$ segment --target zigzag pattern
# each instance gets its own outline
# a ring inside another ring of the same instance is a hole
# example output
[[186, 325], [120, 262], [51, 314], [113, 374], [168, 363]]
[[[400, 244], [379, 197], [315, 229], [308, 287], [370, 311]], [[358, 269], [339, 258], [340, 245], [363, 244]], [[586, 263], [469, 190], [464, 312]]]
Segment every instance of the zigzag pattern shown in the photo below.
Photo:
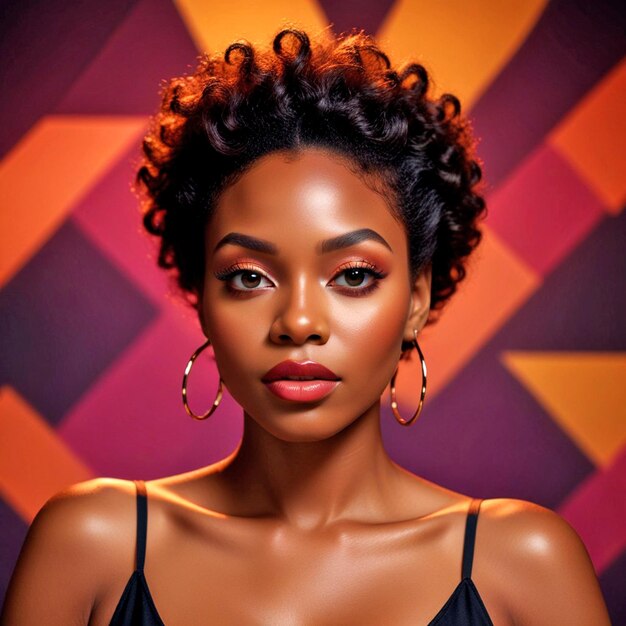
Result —
[[[202, 426], [187, 418], [180, 404], [180, 381], [185, 361], [202, 339], [194, 315], [169, 295], [167, 282], [155, 266], [153, 249], [140, 233], [138, 209], [130, 188], [138, 146], [148, 116], [156, 109], [159, 81], [188, 71], [200, 50], [222, 50], [236, 37], [265, 42], [287, 21], [313, 32], [330, 27], [339, 32], [356, 26], [376, 35], [394, 63], [414, 58], [425, 63], [435, 77], [438, 91], [458, 94], [470, 110], [486, 165], [489, 209], [484, 240], [466, 280], [437, 325], [427, 331], [422, 345], [429, 366], [429, 393], [423, 415], [412, 430], [397, 428], [389, 411], [383, 418], [385, 445], [401, 465], [432, 480], [479, 497], [519, 496], [558, 510], [582, 535], [600, 577], [614, 623], [626, 623], [626, 608], [619, 588], [626, 575], [626, 396], [626, 306], [625, 123], [616, 108], [626, 92], [626, 70], [623, 10], [612, 1], [553, 0], [423, 3], [412, 0], [273, 0], [256, 12], [251, 3], [191, 0], [113, 0], [76, 7], [56, 2], [9, 9], [1, 45], [14, 61], [1, 69], [5, 90], [0, 106], [5, 123], [0, 136], [0, 238], [0, 337], [2, 341], [0, 411], [0, 587], [4, 590], [29, 522], [48, 497], [69, 484], [97, 475], [147, 479], [203, 466], [231, 452], [241, 434], [240, 410], [228, 395], [218, 413]], [[420, 374], [408, 367], [399, 376], [400, 401], [410, 412]], [[207, 390], [217, 385], [216, 372], [209, 370]]]

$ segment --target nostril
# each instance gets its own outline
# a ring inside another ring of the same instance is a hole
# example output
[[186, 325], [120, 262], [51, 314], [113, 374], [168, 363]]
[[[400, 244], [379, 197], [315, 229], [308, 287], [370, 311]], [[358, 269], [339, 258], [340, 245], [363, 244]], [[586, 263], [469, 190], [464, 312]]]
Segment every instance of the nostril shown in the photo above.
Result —
[[[307, 337], [306, 341], [312, 341], [317, 342], [322, 341], [322, 336], [319, 334], [311, 334]], [[284, 342], [289, 342], [293, 341], [293, 337], [288, 334], [280, 334], [278, 337], [279, 341]]]

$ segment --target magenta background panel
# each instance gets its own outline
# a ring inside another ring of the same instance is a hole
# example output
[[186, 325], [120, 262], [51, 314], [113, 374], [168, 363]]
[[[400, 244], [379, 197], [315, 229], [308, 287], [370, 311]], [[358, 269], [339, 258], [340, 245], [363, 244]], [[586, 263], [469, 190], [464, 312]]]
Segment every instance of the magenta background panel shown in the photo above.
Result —
[[141, 216], [138, 199], [130, 190], [135, 174], [134, 167], [138, 158], [138, 151], [134, 146], [131, 151], [123, 156], [91, 189], [81, 200], [73, 211], [72, 219], [86, 237], [101, 250], [105, 252], [112, 263], [117, 266], [134, 281], [136, 288], [154, 300], [155, 304], [162, 304], [168, 292], [167, 275], [156, 266], [156, 248], [141, 231]]
[[550, 146], [544, 144], [529, 156], [489, 197], [489, 224], [526, 263], [540, 274], [546, 274], [562, 259], [565, 254], [582, 240], [588, 232], [604, 216], [604, 207], [600, 201], [571, 168]]
[[[178, 310], [166, 311], [137, 337], [133, 349], [120, 358], [116, 367], [109, 370], [92, 388], [91, 392], [67, 414], [59, 430], [62, 437], [101, 475], [123, 477], [140, 475], [146, 479], [199, 467], [209, 459], [221, 458], [233, 450], [241, 434], [241, 419], [232, 400], [226, 395], [224, 410], [215, 414], [215, 419], [205, 423], [195, 422], [186, 415], [180, 400], [182, 366], [196, 347], [199, 330], [193, 331], [192, 324]], [[206, 383], [206, 406], [212, 402], [211, 392], [217, 389], [218, 378], [215, 368], [211, 368]]]
[[576, 492], [561, 507], [561, 514], [576, 527], [594, 560], [597, 569], [601, 571], [617, 559], [626, 548], [626, 499], [618, 495], [626, 493], [626, 451], [622, 451], [610, 466], [595, 474], [584, 481]]

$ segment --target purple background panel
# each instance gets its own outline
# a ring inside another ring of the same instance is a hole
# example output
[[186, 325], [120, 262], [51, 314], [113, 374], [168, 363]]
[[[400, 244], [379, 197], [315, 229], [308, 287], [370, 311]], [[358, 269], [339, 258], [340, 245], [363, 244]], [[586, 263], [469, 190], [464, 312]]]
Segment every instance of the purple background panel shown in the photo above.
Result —
[[104, 114], [151, 114], [159, 105], [158, 89], [162, 80], [183, 74], [196, 67], [198, 53], [171, 0], [140, 0], [102, 48], [97, 56], [85, 71], [66, 93], [55, 111], [59, 113]]
[[626, 550], [612, 565], [603, 572], [600, 578], [601, 587], [608, 607], [612, 622], [616, 626], [626, 624], [626, 604], [625, 595], [626, 567]]
[[350, 32], [353, 28], [362, 29], [369, 34], [375, 34], [385, 18], [389, 10], [394, 4], [394, 0], [343, 0], [339, 2], [332, 0], [316, 0], [320, 4], [333, 27], [333, 31], [338, 34], [345, 31]]
[[549, 3], [535, 27], [517, 53], [474, 106], [471, 113], [477, 134], [482, 138], [480, 153], [486, 164], [486, 179], [493, 185], [499, 183], [544, 137], [556, 124], [612, 66], [616, 64], [626, 52], [626, 12], [619, 0], [599, 0], [593, 3], [582, 0], [554, 0]]
[[20, 2], [2, 2], [0, 19], [0, 83], [3, 92], [0, 101], [0, 120], [10, 120], [10, 124], [4, 123], [0, 137], [0, 156], [4, 155], [39, 118], [53, 109], [74, 81], [99, 52], [105, 42], [134, 5], [135, 0], [108, 0], [104, 3], [87, 0], [75, 0], [71, 2], [48, 2], [40, 0], [20, 0]]
[[387, 407], [383, 421], [383, 433], [396, 462], [421, 476], [450, 488], [479, 497], [513, 497], [532, 500], [545, 506], [554, 507], [584, 478], [594, 469], [593, 465], [526, 391], [499, 363], [499, 352], [487, 348], [471, 361], [445, 390], [432, 399], [412, 431], [397, 425]]
[[567, 252], [582, 240], [587, 233], [604, 215], [603, 204], [580, 179], [567, 163], [545, 143], [529, 156], [523, 164], [488, 198], [489, 214], [487, 222], [526, 263], [541, 275], [551, 270]]
[[56, 423], [79, 397], [112, 362], [141, 329], [154, 317], [157, 308], [150, 302], [83, 237], [69, 219], [0, 293], [0, 317], [4, 320], [0, 328], [0, 343], [3, 347], [0, 363], [0, 381], [14, 386], [50, 423]]
[[447, 486], [482, 497], [498, 497], [504, 494], [534, 501], [552, 508], [557, 507], [576, 485], [593, 471], [594, 466], [525, 389], [501, 364], [501, 354], [507, 350], [622, 350], [626, 348], [626, 328], [622, 321], [626, 316], [626, 257], [623, 253], [623, 243], [626, 239], [626, 212], [616, 217], [605, 217], [581, 244], [572, 250], [532, 296], [438, 396], [426, 405], [413, 434], [397, 426], [388, 408], [382, 423], [386, 442], [398, 462], [415, 472]]
[[7, 587], [13, 567], [17, 559], [19, 552], [27, 533], [28, 526], [6, 502], [0, 497], [0, 589], [4, 590]]
[[626, 212], [622, 212], [618, 217], [606, 217], [600, 222], [583, 243], [573, 250], [555, 270], [546, 277], [541, 287], [516, 313], [492, 340], [490, 345], [497, 350], [610, 351], [626, 349], [626, 289], [626, 256], [623, 251], [626, 240]]

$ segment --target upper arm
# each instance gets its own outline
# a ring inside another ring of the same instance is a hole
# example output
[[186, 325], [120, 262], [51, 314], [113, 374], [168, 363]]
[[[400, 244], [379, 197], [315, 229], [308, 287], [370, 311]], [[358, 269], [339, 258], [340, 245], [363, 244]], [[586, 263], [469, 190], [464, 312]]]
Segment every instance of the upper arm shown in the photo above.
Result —
[[88, 624], [92, 608], [107, 579], [119, 565], [120, 559], [132, 553], [131, 546], [121, 546], [130, 524], [134, 523], [134, 512], [129, 503], [128, 487], [120, 486], [121, 481], [98, 479], [76, 484], [50, 498], [38, 513], [30, 526], [8, 589], [1, 621], [4, 626], [56, 625], [75, 626]]
[[609, 616], [591, 560], [581, 539], [568, 522], [551, 510], [525, 501], [503, 499], [486, 502], [485, 512], [481, 508], [481, 519], [484, 513], [491, 531], [488, 541], [493, 554], [491, 561], [497, 563], [502, 572], [501, 592], [515, 624], [538, 626], [565, 623], [571, 626], [610, 626]]

